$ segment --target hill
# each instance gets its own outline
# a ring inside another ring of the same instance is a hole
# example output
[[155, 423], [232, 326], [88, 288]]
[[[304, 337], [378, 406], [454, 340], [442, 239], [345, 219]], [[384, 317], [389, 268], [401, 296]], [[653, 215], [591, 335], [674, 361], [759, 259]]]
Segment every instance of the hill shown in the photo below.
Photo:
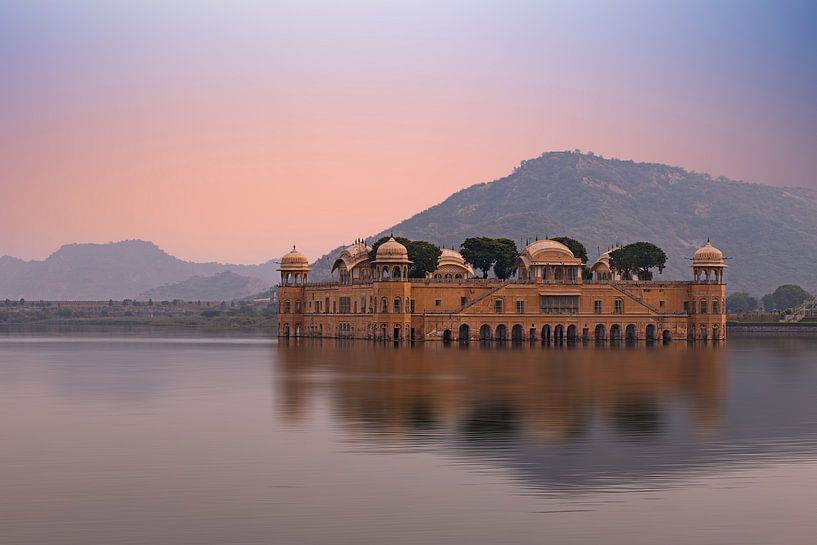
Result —
[[155, 287], [181, 282], [195, 276], [206, 277], [229, 271], [239, 275], [263, 279], [272, 285], [276, 274], [277, 263], [272, 261], [259, 265], [237, 265], [217, 263], [198, 263], [181, 260], [166, 253], [153, 243], [138, 240], [103, 244], [70, 244], [63, 246], [45, 260], [25, 261], [8, 256], [0, 257], [0, 299], [9, 299], [99, 300], [132, 298]]
[[[666, 165], [628, 161], [575, 152], [550, 152], [522, 163], [507, 177], [465, 188], [438, 204], [374, 235], [394, 234], [456, 247], [467, 237], [480, 235], [513, 238], [520, 244], [529, 238], [566, 235], [584, 242], [592, 259], [615, 242], [652, 241], [664, 248], [669, 258], [667, 270], [656, 279], [690, 279], [689, 257], [709, 237], [728, 257], [727, 279], [730, 291], [744, 290], [761, 296], [783, 283], [797, 283], [813, 292], [817, 287], [817, 269], [812, 265], [817, 255], [817, 191], [801, 188], [782, 188], [718, 178]], [[312, 275], [316, 280], [327, 277], [337, 249], [316, 261]]]
[[215, 275], [206, 277], [194, 276], [181, 282], [166, 285], [143, 292], [138, 296], [139, 300], [152, 299], [156, 301], [178, 299], [188, 301], [218, 301], [238, 299], [261, 292], [269, 288], [270, 282], [257, 278], [242, 276], [230, 271], [226, 271]]

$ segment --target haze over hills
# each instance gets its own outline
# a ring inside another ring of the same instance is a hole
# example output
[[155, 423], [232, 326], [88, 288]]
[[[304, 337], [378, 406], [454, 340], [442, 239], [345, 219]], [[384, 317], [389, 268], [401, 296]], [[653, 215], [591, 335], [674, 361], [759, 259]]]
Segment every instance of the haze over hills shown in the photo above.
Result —
[[[666, 250], [669, 258], [667, 269], [656, 279], [690, 279], [689, 256], [710, 237], [728, 258], [727, 280], [730, 292], [745, 291], [760, 296], [785, 283], [797, 283], [813, 293], [817, 292], [817, 269], [812, 265], [817, 253], [817, 191], [801, 188], [781, 188], [717, 178], [666, 165], [618, 160], [574, 152], [551, 152], [521, 163], [510, 175], [490, 183], [480, 183], [457, 192], [441, 203], [375, 235], [372, 239], [389, 233], [456, 247], [468, 236], [509, 237], [521, 245], [528, 239], [567, 235], [584, 242], [592, 259], [615, 242], [653, 241]], [[134, 240], [107, 244], [68, 244], [43, 261], [25, 261], [8, 256], [0, 258], [0, 298], [99, 300], [141, 297], [148, 293], [162, 294], [153, 299], [186, 298], [182, 293], [196, 293], [191, 299], [230, 299], [236, 287], [276, 283], [278, 264], [272, 260], [259, 265], [185, 262], [168, 254], [151, 242]], [[326, 279], [339, 248], [313, 263], [312, 280]], [[248, 278], [213, 277], [226, 271]]]
[[238, 299], [260, 293], [270, 288], [272, 282], [252, 277], [242, 276], [230, 271], [226, 271], [207, 277], [194, 276], [184, 281], [166, 285], [143, 292], [136, 299], [143, 300], [152, 299], [156, 301], [177, 299], [191, 301], [210, 301]]
[[[669, 257], [667, 269], [655, 279], [690, 279], [689, 258], [709, 237], [728, 257], [726, 278], [731, 292], [744, 290], [761, 296], [783, 283], [796, 283], [813, 292], [817, 291], [817, 268], [812, 264], [817, 256], [817, 191], [801, 188], [783, 188], [716, 178], [661, 164], [633, 162], [574, 152], [550, 152], [522, 163], [507, 177], [465, 188], [438, 204], [378, 233], [372, 239], [389, 233], [455, 247], [469, 236], [509, 237], [521, 244], [537, 237], [572, 236], [585, 244], [592, 259], [615, 242], [651, 241], [664, 248]], [[327, 277], [337, 249], [315, 262], [312, 277], [318, 279]]]
[[[272, 260], [259, 265], [239, 265], [216, 263], [197, 263], [181, 260], [166, 253], [153, 243], [139, 240], [103, 244], [67, 244], [43, 261], [25, 261], [8, 256], [0, 257], [0, 298], [20, 299], [83, 300], [99, 300], [132, 298], [144, 292], [158, 287], [185, 281], [195, 276], [206, 277], [229, 271], [243, 276], [266, 281], [267, 287], [273, 283], [276, 276], [277, 263]], [[213, 298], [219, 300], [227, 298], [223, 295]]]

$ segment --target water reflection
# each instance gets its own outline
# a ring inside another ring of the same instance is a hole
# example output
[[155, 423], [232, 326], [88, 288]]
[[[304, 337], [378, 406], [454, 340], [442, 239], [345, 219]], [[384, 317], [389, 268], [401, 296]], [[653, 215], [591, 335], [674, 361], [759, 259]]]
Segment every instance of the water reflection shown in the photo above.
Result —
[[[744, 463], [749, 456], [765, 456], [811, 448], [814, 444], [815, 410], [810, 407], [804, 415], [801, 404], [811, 398], [785, 384], [787, 392], [768, 403], [769, 397], [780, 384], [763, 376], [753, 376], [736, 391], [729, 392], [729, 381], [740, 381], [756, 356], [763, 360], [763, 369], [790, 351], [798, 361], [804, 357], [803, 347], [766, 342], [758, 347], [769, 353], [761, 355], [749, 347], [729, 350], [724, 346], [674, 344], [652, 347], [640, 344], [610, 348], [587, 346], [552, 348], [535, 346], [511, 351], [507, 347], [418, 345], [410, 349], [351, 342], [304, 341], [278, 344], [277, 357], [278, 412], [291, 424], [306, 418], [318, 399], [330, 399], [332, 414], [356, 442], [399, 448], [435, 447], [452, 451], [476, 462], [497, 461], [520, 472], [529, 483], [574, 487], [638, 479], [667, 478], [678, 471], [704, 467], [708, 464]], [[764, 427], [763, 413], [771, 409], [777, 414], [776, 422]], [[740, 370], [734, 377], [730, 368], [737, 357]]]

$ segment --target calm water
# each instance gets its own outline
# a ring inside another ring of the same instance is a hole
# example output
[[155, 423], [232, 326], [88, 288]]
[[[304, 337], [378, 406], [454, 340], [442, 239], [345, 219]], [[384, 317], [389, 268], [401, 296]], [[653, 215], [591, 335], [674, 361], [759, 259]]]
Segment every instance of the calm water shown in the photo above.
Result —
[[435, 543], [813, 544], [817, 536], [817, 343], [807, 340], [731, 340], [727, 346], [602, 348], [500, 348], [421, 346], [398, 349], [361, 342], [278, 342], [260, 337], [205, 337], [99, 333], [91, 334], [0, 334], [0, 544], [372, 544]]

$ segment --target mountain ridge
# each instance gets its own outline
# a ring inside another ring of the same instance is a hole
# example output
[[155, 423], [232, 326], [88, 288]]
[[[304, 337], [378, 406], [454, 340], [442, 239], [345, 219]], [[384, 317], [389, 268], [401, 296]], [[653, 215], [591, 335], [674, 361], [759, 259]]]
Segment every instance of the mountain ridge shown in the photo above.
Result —
[[[456, 247], [468, 236], [509, 237], [521, 246], [528, 239], [567, 235], [584, 243], [592, 259], [615, 242], [652, 241], [665, 249], [669, 257], [666, 271], [655, 279], [690, 279], [689, 258], [709, 237], [728, 256], [726, 278], [731, 291], [744, 290], [761, 296], [783, 283], [795, 282], [810, 290], [817, 288], [817, 273], [811, 267], [809, 258], [817, 255], [817, 191], [795, 187], [777, 187], [696, 173], [674, 166], [606, 158], [593, 154], [566, 151], [548, 152], [520, 163], [511, 174], [493, 181], [478, 183], [456, 192], [443, 201], [372, 236], [373, 240], [389, 233]], [[337, 249], [317, 259], [311, 275], [316, 279], [326, 278]]]

